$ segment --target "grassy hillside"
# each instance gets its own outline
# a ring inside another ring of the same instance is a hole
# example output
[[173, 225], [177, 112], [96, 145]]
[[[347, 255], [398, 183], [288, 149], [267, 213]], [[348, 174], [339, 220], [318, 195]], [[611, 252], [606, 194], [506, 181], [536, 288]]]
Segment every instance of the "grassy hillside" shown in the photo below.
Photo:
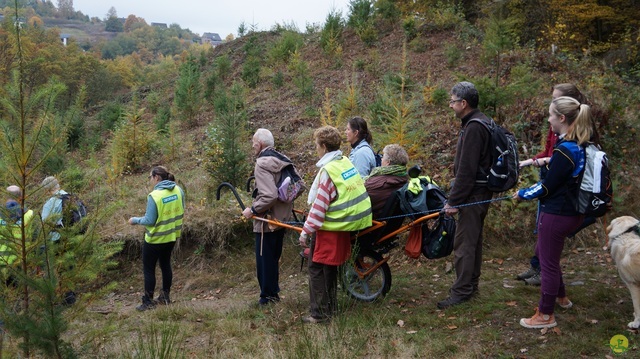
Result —
[[[65, 312], [71, 323], [64, 338], [78, 348], [80, 358], [158, 357], [163, 349], [168, 357], [207, 358], [211, 357], [318, 358], [368, 357], [545, 358], [601, 357], [612, 353], [607, 344], [615, 333], [630, 337], [631, 358], [637, 352], [637, 333], [625, 330], [633, 311], [629, 294], [618, 279], [609, 255], [600, 248], [604, 243], [603, 222], [584, 231], [568, 244], [563, 265], [574, 309], [557, 312], [561, 330], [544, 332], [519, 328], [519, 318], [531, 316], [540, 292], [513, 279], [527, 264], [536, 237], [532, 234], [536, 204], [499, 201], [492, 205], [485, 230], [485, 260], [479, 298], [448, 311], [436, 310], [436, 302], [444, 298], [456, 275], [451, 271], [451, 258], [408, 260], [399, 248], [391, 252], [392, 290], [385, 299], [372, 303], [360, 303], [340, 293], [340, 315], [329, 325], [305, 326], [300, 319], [308, 310], [307, 271], [302, 271], [294, 234], [288, 235], [281, 265], [282, 302], [272, 307], [258, 309], [251, 224], [241, 218], [236, 200], [226, 192], [220, 202], [214, 199], [217, 184], [205, 169], [209, 159], [207, 129], [220, 115], [208, 99], [190, 122], [175, 112], [154, 144], [153, 157], [141, 166], [122, 173], [113, 172], [113, 131], [104, 131], [102, 114], [108, 106], [92, 108], [85, 122], [87, 135], [95, 137], [96, 145], [74, 151], [68, 166], [82, 172], [84, 197], [97, 214], [102, 203], [117, 203], [115, 210], [101, 220], [99, 231], [104, 240], [123, 240], [127, 243], [116, 268], [96, 286], [116, 281], [115, 289], [103, 298], [80, 294], [80, 303]], [[329, 52], [322, 46], [320, 33], [291, 35], [285, 30], [250, 34], [202, 53], [198, 60], [204, 87], [212, 76], [218, 76], [217, 88], [230, 89], [235, 81], [243, 84], [248, 122], [247, 135], [242, 139], [249, 160], [250, 133], [261, 126], [273, 131], [278, 149], [290, 156], [310, 184], [316, 169], [312, 132], [326, 119], [343, 131], [347, 117], [359, 114], [370, 120], [376, 149], [397, 140], [411, 150], [411, 164], [419, 163], [445, 190], [452, 177], [452, 165], [459, 123], [447, 105], [450, 86], [463, 79], [477, 83], [484, 110], [517, 134], [523, 157], [537, 152], [543, 143], [551, 85], [563, 82], [575, 82], [599, 109], [598, 128], [613, 166], [617, 201], [609, 219], [622, 214], [640, 215], [634, 195], [640, 188], [636, 134], [640, 99], [637, 85], [625, 81], [598, 59], [519, 47], [501, 52], [496, 59], [486, 57], [484, 37], [471, 27], [448, 29], [424, 27], [408, 42], [401, 26], [385, 26], [374, 43], [368, 46], [352, 29], [346, 28], [339, 45]], [[126, 224], [129, 217], [144, 214], [148, 185], [147, 172], [153, 164], [166, 165], [188, 193], [184, 235], [175, 253], [174, 305], [143, 313], [134, 310], [141, 297], [142, 277], [139, 253], [143, 229]], [[155, 134], [162, 109], [173, 104], [179, 76], [175, 69], [158, 81], [123, 97], [120, 102], [129, 114], [140, 110], [142, 123]], [[252, 53], [261, 55], [255, 87], [248, 85], [246, 70]], [[523, 172], [521, 187], [538, 178], [534, 170]], [[8, 357], [17, 353], [17, 342], [10, 340], [3, 350]], [[296, 52], [280, 51], [290, 41], [300, 41]], [[219, 73], [222, 57], [230, 60], [224, 74]], [[246, 205], [251, 201], [247, 192], [240, 191]]]

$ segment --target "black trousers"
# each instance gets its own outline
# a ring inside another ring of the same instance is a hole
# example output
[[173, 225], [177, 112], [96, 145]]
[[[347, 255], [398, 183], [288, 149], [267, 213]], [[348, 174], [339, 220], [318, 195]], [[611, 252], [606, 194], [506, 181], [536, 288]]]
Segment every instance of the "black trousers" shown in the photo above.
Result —
[[144, 288], [145, 294], [149, 299], [153, 299], [156, 284], [155, 269], [158, 262], [162, 273], [162, 290], [169, 294], [172, 282], [171, 254], [176, 242], [156, 244], [150, 244], [145, 241], [142, 250], [142, 255], [144, 279]]
[[282, 229], [274, 232], [255, 233], [255, 246], [256, 268], [257, 277], [260, 288], [260, 299], [263, 304], [270, 300], [278, 300], [280, 291], [279, 282], [279, 261], [282, 254], [283, 246], [283, 239], [286, 231]]

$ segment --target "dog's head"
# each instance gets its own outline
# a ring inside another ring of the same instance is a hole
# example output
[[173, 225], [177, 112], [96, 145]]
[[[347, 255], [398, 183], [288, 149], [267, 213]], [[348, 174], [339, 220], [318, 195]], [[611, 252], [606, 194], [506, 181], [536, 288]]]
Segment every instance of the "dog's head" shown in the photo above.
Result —
[[640, 221], [633, 217], [629, 216], [622, 216], [616, 218], [612, 220], [610, 224], [607, 228], [609, 243], [614, 239], [640, 223]]

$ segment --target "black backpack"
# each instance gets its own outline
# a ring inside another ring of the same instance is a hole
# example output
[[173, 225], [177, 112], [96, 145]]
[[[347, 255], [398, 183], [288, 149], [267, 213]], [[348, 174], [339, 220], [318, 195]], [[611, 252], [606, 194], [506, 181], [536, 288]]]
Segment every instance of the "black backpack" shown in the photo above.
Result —
[[593, 144], [589, 144], [583, 147], [585, 156], [585, 163], [584, 168], [580, 175], [578, 183], [580, 184], [576, 198], [576, 210], [587, 217], [601, 217], [612, 207], [613, 187], [610, 175], [610, 171], [607, 158], [606, 153]]
[[76, 196], [72, 194], [67, 193], [59, 196], [62, 201], [62, 221], [63, 227], [68, 228], [76, 224], [81, 222], [87, 215], [87, 209], [84, 203]]
[[491, 166], [488, 174], [486, 170], [481, 169], [482, 175], [486, 176], [486, 180], [478, 180], [477, 183], [485, 183], [490, 191], [495, 192], [503, 192], [511, 189], [517, 184], [519, 173], [519, 164], [517, 146], [517, 142], [514, 135], [501, 126], [497, 124], [491, 119], [489, 123], [479, 119], [471, 119], [469, 122], [475, 121], [480, 123], [489, 131], [491, 139], [490, 138]]
[[408, 187], [412, 185], [411, 180], [406, 184], [395, 192], [396, 195], [399, 201], [399, 206], [403, 213], [408, 215], [411, 219], [416, 219], [430, 213], [435, 212], [443, 208], [447, 198], [444, 192], [428, 177], [424, 176], [420, 176], [418, 179], [420, 183], [421, 189], [416, 195]]

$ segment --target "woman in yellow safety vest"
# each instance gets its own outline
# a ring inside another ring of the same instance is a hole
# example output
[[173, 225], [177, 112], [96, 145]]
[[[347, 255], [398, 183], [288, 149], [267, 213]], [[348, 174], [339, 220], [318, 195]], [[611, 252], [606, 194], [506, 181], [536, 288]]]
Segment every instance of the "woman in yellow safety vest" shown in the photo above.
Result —
[[338, 267], [348, 260], [351, 252], [350, 241], [350, 232], [366, 228], [372, 226], [371, 202], [364, 186], [364, 181], [351, 161], [340, 152], [341, 134], [335, 127], [326, 126], [316, 130], [314, 134], [316, 149], [320, 159], [316, 165], [320, 169], [311, 187], [308, 200], [311, 207], [299, 239], [301, 245], [306, 246], [308, 237], [310, 240], [309, 265], [310, 315], [302, 320], [308, 323], [317, 323], [330, 319], [336, 312]]
[[[150, 181], [153, 186], [153, 190], [148, 196], [146, 211], [144, 217], [133, 217], [128, 220], [129, 224], [140, 224], [145, 226], [146, 230], [142, 253], [144, 280], [144, 294], [142, 298], [142, 304], [135, 309], [142, 311], [154, 308], [156, 304], [170, 304], [170, 290], [172, 282], [171, 254], [175, 244], [181, 234], [184, 211], [184, 192], [175, 182], [175, 177], [162, 166], [155, 166], [149, 176]], [[154, 302], [153, 296], [156, 284], [155, 268], [158, 261], [162, 272], [162, 291]]]

